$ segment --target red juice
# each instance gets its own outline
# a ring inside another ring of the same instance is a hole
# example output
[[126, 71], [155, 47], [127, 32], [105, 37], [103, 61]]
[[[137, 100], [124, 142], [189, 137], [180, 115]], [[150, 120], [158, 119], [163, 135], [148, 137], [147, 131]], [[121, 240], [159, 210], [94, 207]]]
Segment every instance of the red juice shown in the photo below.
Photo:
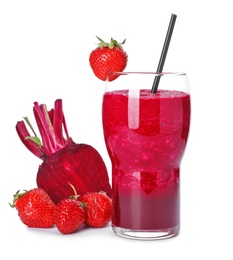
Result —
[[180, 182], [179, 171], [180, 165], [185, 148], [188, 136], [190, 120], [190, 95], [181, 91], [159, 90], [155, 93], [150, 93], [150, 90], [138, 90], [138, 94], [129, 94], [128, 90], [117, 90], [104, 93], [102, 114], [104, 134], [106, 145], [112, 164], [112, 189], [113, 211], [112, 226], [133, 230], [139, 230], [150, 231], [178, 227], [180, 222], [179, 215], [180, 210], [179, 201], [180, 201], [179, 194]]

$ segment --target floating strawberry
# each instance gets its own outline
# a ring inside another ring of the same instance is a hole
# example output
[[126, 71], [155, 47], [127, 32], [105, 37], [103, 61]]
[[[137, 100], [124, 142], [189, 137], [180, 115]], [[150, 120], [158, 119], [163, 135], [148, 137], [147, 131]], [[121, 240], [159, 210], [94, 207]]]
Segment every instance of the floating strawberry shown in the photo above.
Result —
[[80, 199], [85, 205], [86, 213], [86, 217], [85, 224], [91, 227], [99, 228], [102, 227], [106, 226], [111, 220], [112, 214], [112, 200], [103, 192], [95, 192], [91, 193], [88, 193], [81, 196]]
[[110, 197], [111, 193], [111, 189], [107, 169], [101, 156], [95, 148], [87, 144], [75, 143], [69, 136], [62, 107], [62, 99], [56, 99], [53, 110], [52, 108], [49, 112], [45, 104], [38, 105], [38, 102], [34, 102], [33, 110], [42, 141], [39, 139], [27, 117], [23, 118], [31, 129], [34, 135], [31, 135], [27, 129], [24, 121], [18, 121], [16, 125], [16, 130], [23, 144], [35, 155], [43, 161], [38, 170], [36, 179], [38, 187], [43, 188], [57, 205], [60, 200], [68, 198], [73, 193], [69, 183], [73, 184], [79, 195], [89, 192], [95, 192], [101, 190], [105, 191]]
[[68, 234], [72, 233], [80, 228], [83, 224], [85, 220], [85, 211], [83, 203], [72, 198], [68, 199], [65, 199], [60, 201], [57, 205], [56, 217], [55, 222], [57, 229], [63, 234]]
[[112, 81], [118, 77], [116, 76], [109, 76], [109, 79], [108, 77], [108, 73], [112, 71], [117, 72], [122, 72], [125, 68], [127, 64], [128, 57], [122, 46], [125, 42], [125, 39], [122, 43], [118, 43], [115, 39], [111, 39], [110, 43], [108, 43], [104, 42], [101, 38], [97, 37], [100, 42], [97, 48], [91, 52], [89, 59], [90, 65], [96, 77], [97, 77], [101, 80], [105, 81], [108, 78], [109, 81]]
[[49, 228], [54, 226], [56, 206], [47, 193], [43, 189], [39, 188], [35, 188], [28, 191], [24, 191], [22, 194], [18, 190], [14, 196], [13, 205], [12, 203], [11, 207], [16, 207], [19, 216], [22, 222], [29, 227], [34, 228]]

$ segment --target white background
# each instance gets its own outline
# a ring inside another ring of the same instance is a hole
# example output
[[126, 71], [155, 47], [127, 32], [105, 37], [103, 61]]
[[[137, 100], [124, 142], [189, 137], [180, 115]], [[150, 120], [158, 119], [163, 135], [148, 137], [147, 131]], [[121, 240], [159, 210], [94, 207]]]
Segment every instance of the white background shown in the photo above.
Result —
[[[1, 161], [0, 186], [1, 190], [0, 209], [0, 233], [1, 237], [0, 258], [5, 259], [71, 259], [80, 259], [81, 252], [86, 259], [119, 259], [124, 257], [150, 259], [199, 259], [232, 259], [233, 208], [233, 177], [232, 156], [233, 137], [232, 110], [233, 112], [232, 75], [233, 43], [232, 30], [233, 18], [231, 1], [224, 0], [220, 1], [201, 0], [189, 1], [183, 0], [171, 1], [139, 0], [130, 1], [124, 0], [112, 1], [106, 0], [64, 1], [2, 0], [0, 4], [0, 69]], [[107, 41], [112, 37], [122, 42], [126, 37], [125, 49], [129, 57], [127, 70], [156, 70], [171, 13], [177, 14], [177, 19], [165, 66], [163, 71], [186, 71], [189, 76], [192, 99], [192, 120], [189, 140], [181, 168], [182, 191], [181, 210], [181, 231], [179, 237], [161, 241], [138, 241], [121, 238], [113, 234], [110, 225], [102, 229], [86, 229], [71, 235], [61, 235], [56, 229], [40, 230], [29, 229], [20, 222], [16, 210], [9, 207], [8, 202], [12, 201], [12, 195], [19, 189], [29, 189], [36, 186], [36, 172], [41, 161], [28, 151], [19, 140], [15, 130], [16, 122], [26, 115], [33, 121], [32, 107], [34, 101], [46, 104], [51, 109], [56, 98], [62, 98], [70, 136], [77, 142], [90, 144], [100, 152], [108, 168], [110, 164], [103, 141], [101, 119], [101, 102], [105, 84], [93, 75], [88, 60], [91, 50], [95, 48], [97, 42], [96, 35]]]

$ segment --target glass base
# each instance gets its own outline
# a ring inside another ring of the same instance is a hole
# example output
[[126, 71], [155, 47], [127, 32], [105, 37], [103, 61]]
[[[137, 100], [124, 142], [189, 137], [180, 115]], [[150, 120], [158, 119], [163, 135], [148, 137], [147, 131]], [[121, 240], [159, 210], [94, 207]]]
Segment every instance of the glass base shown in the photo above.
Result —
[[113, 225], [112, 224], [112, 228], [115, 234], [120, 236], [122, 237], [139, 240], [157, 240], [170, 238], [175, 236], [178, 235], [180, 228], [180, 226], [178, 225], [174, 227], [165, 229], [153, 230], [134, 230], [117, 227]]

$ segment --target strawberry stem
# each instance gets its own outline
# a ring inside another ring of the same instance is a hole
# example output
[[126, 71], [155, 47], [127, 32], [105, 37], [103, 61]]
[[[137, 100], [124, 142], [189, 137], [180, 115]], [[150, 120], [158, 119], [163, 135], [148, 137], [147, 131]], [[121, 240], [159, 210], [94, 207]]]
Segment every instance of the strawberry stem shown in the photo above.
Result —
[[76, 200], [77, 200], [80, 195], [78, 195], [76, 190], [74, 186], [69, 182], [68, 184], [70, 185], [74, 193], [74, 194], [69, 197], [70, 198]]

